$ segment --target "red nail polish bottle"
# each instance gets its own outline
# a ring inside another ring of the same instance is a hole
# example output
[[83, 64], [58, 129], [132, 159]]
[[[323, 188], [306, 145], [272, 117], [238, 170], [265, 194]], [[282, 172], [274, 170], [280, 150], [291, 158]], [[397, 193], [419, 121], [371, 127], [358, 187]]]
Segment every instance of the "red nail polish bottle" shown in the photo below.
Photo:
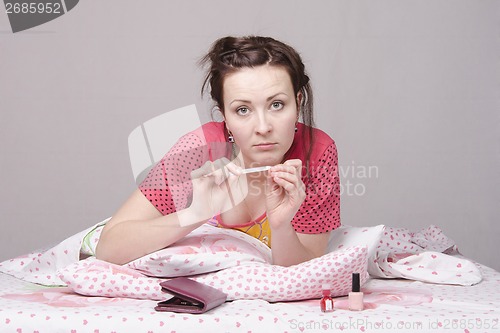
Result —
[[334, 309], [334, 303], [332, 297], [331, 299], [331, 294], [330, 285], [326, 284], [325, 284], [323, 285], [322, 286], [322, 294], [323, 296], [320, 302], [321, 311], [324, 312], [332, 312]]

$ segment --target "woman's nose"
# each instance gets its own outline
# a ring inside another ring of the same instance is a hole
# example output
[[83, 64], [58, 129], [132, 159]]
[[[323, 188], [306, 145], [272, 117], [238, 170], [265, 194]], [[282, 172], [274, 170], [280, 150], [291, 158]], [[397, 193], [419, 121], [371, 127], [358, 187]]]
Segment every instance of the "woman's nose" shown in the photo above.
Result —
[[256, 121], [257, 122], [255, 126], [256, 128], [256, 132], [260, 134], [265, 134], [271, 131], [272, 129], [271, 118], [270, 120], [267, 114], [266, 116], [266, 112], [259, 112]]

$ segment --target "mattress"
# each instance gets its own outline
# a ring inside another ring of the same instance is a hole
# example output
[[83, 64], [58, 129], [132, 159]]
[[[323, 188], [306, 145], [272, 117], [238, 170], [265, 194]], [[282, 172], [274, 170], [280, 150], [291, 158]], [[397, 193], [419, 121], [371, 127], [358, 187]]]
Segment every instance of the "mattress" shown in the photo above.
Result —
[[94, 333], [111, 332], [274, 332], [430, 332], [500, 332], [500, 273], [490, 268], [477, 264], [484, 278], [481, 282], [472, 286], [442, 285], [402, 279], [371, 279], [363, 285], [365, 310], [352, 312], [348, 308], [347, 297], [334, 297], [334, 311], [326, 314], [320, 311], [319, 299], [313, 299], [290, 302], [270, 302], [262, 300], [236, 300], [228, 302], [203, 314], [184, 314], [154, 311], [157, 301], [112, 297], [90, 297], [77, 294], [67, 287], [46, 287], [21, 280], [6, 274], [0, 274], [0, 332], [69, 332], [74, 333], [90, 332]]
[[[438, 227], [431, 226], [419, 232], [382, 226], [368, 227], [342, 227], [332, 232], [326, 255], [292, 267], [275, 266], [270, 263], [270, 249], [255, 239], [239, 231], [202, 226], [172, 246], [122, 266], [99, 261], [91, 255], [106, 220], [64, 240], [54, 247], [8, 260], [0, 264], [0, 332], [67, 332], [71, 333], [152, 332], [365, 332], [500, 332], [500, 272], [461, 256], [453, 241], [446, 237]], [[158, 286], [162, 280], [184, 275], [228, 293], [228, 301], [204, 314], [192, 314], [155, 311], [156, 303], [167, 297]], [[347, 297], [352, 271], [361, 272], [364, 311], [349, 311]], [[321, 285], [325, 282], [331, 283], [334, 302], [334, 311], [325, 313], [320, 310]], [[81, 259], [83, 251], [90, 257]]]

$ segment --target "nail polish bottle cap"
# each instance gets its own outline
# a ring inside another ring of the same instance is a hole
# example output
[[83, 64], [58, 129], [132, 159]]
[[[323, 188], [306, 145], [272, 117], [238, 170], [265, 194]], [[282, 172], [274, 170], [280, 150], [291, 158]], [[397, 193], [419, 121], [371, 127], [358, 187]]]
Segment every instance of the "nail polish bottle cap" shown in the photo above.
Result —
[[353, 273], [352, 276], [352, 292], [360, 292], [360, 277], [359, 273]]
[[326, 296], [330, 296], [331, 292], [331, 291], [330, 287], [331, 288], [330, 284], [323, 284], [322, 287], [322, 295]]

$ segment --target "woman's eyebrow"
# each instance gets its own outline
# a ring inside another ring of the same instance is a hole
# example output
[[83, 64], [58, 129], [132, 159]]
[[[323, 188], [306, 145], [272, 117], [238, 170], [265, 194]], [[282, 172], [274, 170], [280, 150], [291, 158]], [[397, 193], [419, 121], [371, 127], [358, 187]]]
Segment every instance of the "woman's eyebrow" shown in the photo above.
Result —
[[[288, 95], [287, 94], [283, 92], [279, 92], [267, 98], [266, 101], [270, 101], [280, 95], [284, 95], [288, 97]], [[230, 101], [229, 105], [231, 105], [236, 102], [244, 103], [247, 104], [251, 104], [251, 101], [247, 100], [237, 99]]]
[[251, 104], [251, 101], [247, 100], [236, 99], [232, 101], [228, 104], [230, 105], [234, 104], [236, 102], [248, 104]]
[[283, 92], [280, 92], [276, 94], [267, 98], [267, 101], [269, 101], [275, 98], [280, 95], [284, 95], [288, 97], [288, 95], [287, 94]]

